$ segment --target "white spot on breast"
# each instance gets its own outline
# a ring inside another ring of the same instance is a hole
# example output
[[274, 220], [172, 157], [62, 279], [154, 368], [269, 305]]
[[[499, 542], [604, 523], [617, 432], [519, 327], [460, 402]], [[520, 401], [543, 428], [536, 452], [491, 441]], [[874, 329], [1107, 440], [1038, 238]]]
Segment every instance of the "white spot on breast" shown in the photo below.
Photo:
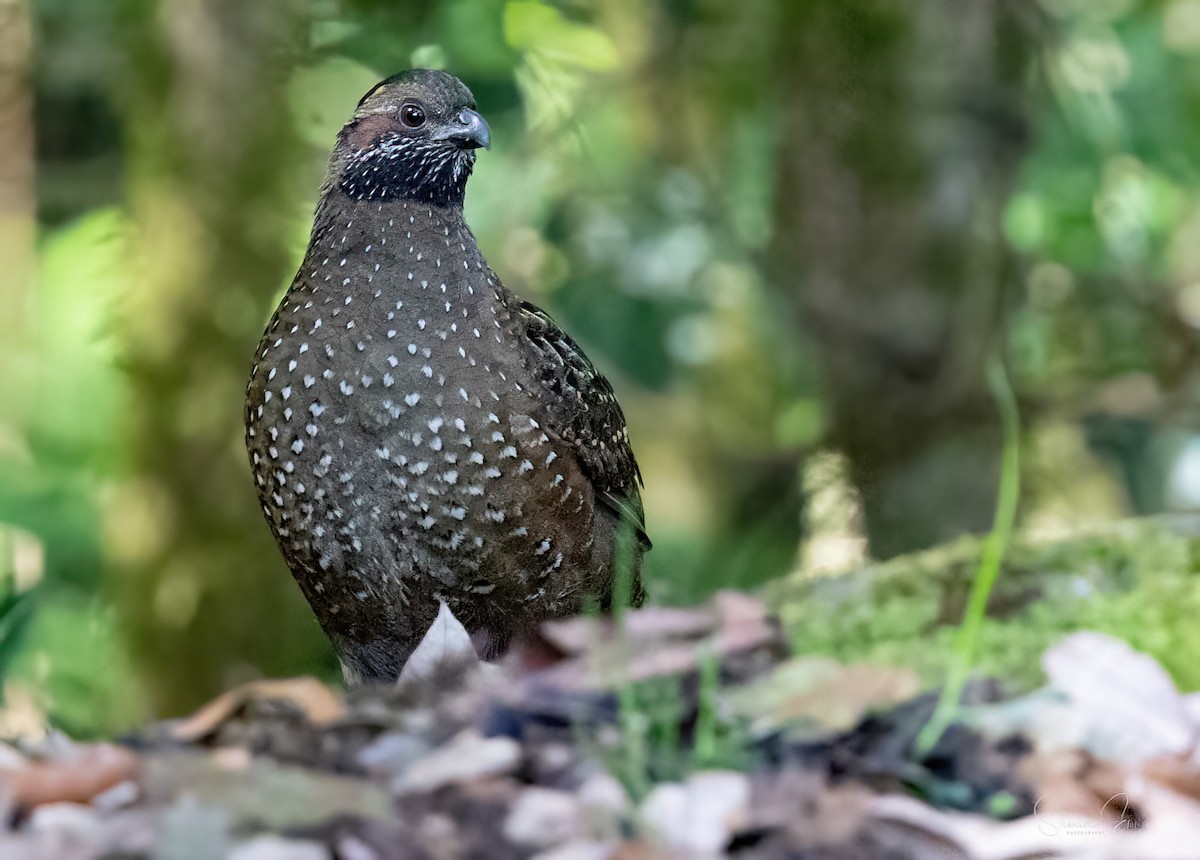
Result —
[[421, 397], [418, 392], [414, 392], [409, 394], [405, 396], [405, 402], [410, 406], [415, 406], [419, 402]]

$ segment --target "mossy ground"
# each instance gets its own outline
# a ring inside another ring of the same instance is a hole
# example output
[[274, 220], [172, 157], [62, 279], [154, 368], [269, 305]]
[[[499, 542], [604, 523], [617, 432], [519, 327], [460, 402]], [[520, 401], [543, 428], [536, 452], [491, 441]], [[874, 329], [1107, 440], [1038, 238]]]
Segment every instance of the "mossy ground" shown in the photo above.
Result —
[[[1183, 691], [1200, 690], [1200, 543], [1193, 521], [1148, 519], [1123, 521], [1102, 529], [1051, 540], [1021, 536], [1009, 548], [982, 630], [977, 672], [998, 678], [1014, 692], [1037, 686], [1043, 678], [1039, 657], [1047, 647], [1066, 633], [1086, 628], [1115, 635], [1160, 661]], [[980, 540], [966, 537], [954, 543], [832, 577], [793, 579], [772, 588], [771, 597], [799, 654], [828, 654], [846, 662], [862, 661], [915, 667], [927, 683], [939, 684], [951, 655], [951, 644], [979, 558]]]

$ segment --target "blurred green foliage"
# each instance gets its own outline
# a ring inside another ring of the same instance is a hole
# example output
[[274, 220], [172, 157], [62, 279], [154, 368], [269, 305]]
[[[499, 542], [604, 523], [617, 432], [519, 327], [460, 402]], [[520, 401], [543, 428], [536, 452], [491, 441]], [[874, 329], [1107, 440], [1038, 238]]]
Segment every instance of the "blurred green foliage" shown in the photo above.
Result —
[[[995, 487], [995, 419], [982, 385], [982, 356], [993, 342], [1005, 344], [1033, 450], [1025, 469], [1024, 523], [1060, 533], [1129, 514], [1200, 508], [1195, 374], [1200, 307], [1200, 0], [1043, 0], [997, 4], [676, 0], [264, 0], [131, 0], [113, 5], [27, 0], [35, 47], [28, 79], [36, 144], [36, 282], [0, 287], [29, 297], [22, 333], [0, 364], [0, 521], [35, 535], [45, 549], [36, 606], [9, 672], [59, 721], [77, 731], [106, 731], [192, 706], [232, 682], [264, 673], [334, 672], [329, 654], [259, 518], [241, 447], [241, 393], [256, 337], [304, 250], [317, 188], [334, 135], [360, 95], [378, 79], [412, 64], [443, 66], [467, 80], [492, 127], [496, 147], [481, 158], [468, 194], [468, 217], [492, 265], [515, 291], [549, 308], [615, 382], [644, 473], [653, 550], [645, 572], [653, 601], [694, 601], [718, 585], [756, 586], [840, 546], [846, 560], [916, 548], [989, 522]], [[873, 655], [898, 640], [905, 658], [934, 666], [950, 636], [943, 596], [912, 610], [898, 597], [807, 616], [802, 641], [845, 656]], [[1132, 636], [1195, 687], [1200, 684], [1177, 642], [1155, 641], [1191, 603], [1191, 565], [1165, 565], [1163, 580], [1117, 598], [1035, 605], [1041, 631], [1091, 624]], [[984, 633], [998, 669], [1025, 677], [1006, 636], [1039, 643], [1045, 635], [998, 621]], [[815, 454], [845, 452], [828, 512]], [[1101, 545], [1066, 543], [1062, 566], [1087, 571]], [[895, 579], [899, 591], [928, 585], [923, 567]], [[1051, 563], [1038, 554], [1022, 563], [1036, 580]], [[1150, 564], [1133, 545], [1112, 564]]]

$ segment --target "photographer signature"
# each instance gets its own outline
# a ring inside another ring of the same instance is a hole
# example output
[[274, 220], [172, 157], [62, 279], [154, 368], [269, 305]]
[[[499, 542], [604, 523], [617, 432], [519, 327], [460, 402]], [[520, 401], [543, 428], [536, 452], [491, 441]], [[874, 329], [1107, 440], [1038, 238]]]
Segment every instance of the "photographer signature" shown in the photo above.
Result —
[[1053, 821], [1043, 817], [1041, 809], [1045, 796], [1038, 797], [1034, 804], [1033, 813], [1038, 821], [1038, 830], [1044, 836], [1071, 835], [1101, 835], [1136, 829], [1142, 826], [1133, 811], [1127, 795], [1122, 792], [1113, 795], [1099, 807], [1097, 815], [1093, 818], [1074, 818], [1056, 815]]

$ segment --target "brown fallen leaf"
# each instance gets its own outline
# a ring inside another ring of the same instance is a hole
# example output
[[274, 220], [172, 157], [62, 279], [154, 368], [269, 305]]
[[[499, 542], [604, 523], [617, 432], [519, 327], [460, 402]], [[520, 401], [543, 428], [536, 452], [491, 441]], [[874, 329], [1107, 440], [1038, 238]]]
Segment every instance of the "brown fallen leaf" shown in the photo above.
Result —
[[194, 743], [211, 736], [227, 722], [236, 716], [250, 703], [256, 701], [284, 701], [296, 707], [309, 723], [315, 726], [326, 726], [341, 720], [346, 714], [345, 704], [335, 692], [314, 678], [306, 676], [296, 678], [276, 680], [260, 680], [241, 685], [220, 695], [188, 717], [172, 725], [168, 735], [174, 740], [186, 743]]
[[1178, 793], [1200, 802], [1200, 766], [1190, 757], [1165, 756], [1150, 761], [1144, 766], [1143, 773], [1146, 778], [1165, 786]]
[[758, 599], [727, 591], [718, 593], [709, 606], [693, 609], [650, 608], [628, 612], [621, 627], [608, 618], [585, 617], [549, 622], [541, 626], [542, 639], [567, 658], [551, 662], [548, 669], [541, 660], [517, 660], [520, 667], [539, 666], [536, 681], [564, 691], [606, 688], [695, 671], [707, 661], [765, 650], [776, 656], [787, 649], [779, 624]]
[[30, 809], [40, 805], [59, 802], [86, 803], [108, 789], [137, 775], [140, 760], [131, 750], [108, 744], [72, 747], [54, 759], [41, 761], [29, 761], [18, 766], [0, 768], [0, 784], [9, 794], [12, 804], [19, 809]]
[[871, 709], [909, 699], [919, 693], [920, 683], [916, 672], [910, 668], [873, 666], [865, 664], [842, 665], [829, 657], [797, 657], [778, 665], [767, 674], [738, 690], [733, 697], [739, 710], [765, 727], [775, 727], [792, 723], [808, 724], [821, 731], [844, 730], [851, 728]]
[[1060, 815], [1087, 818], [1114, 826], [1125, 820], [1136, 821], [1140, 814], [1124, 792], [1128, 774], [1125, 768], [1115, 763], [1097, 759], [1085, 750], [1059, 749], [1034, 753], [1022, 759], [1017, 769], [1017, 778], [1029, 785], [1035, 800], [1035, 816]]
[[541, 636], [567, 657], [583, 655], [601, 643], [609, 642], [620, 636], [635, 643], [687, 643], [715, 636], [721, 642], [721, 651], [740, 650], [746, 641], [755, 641], [774, 633], [774, 624], [764, 603], [759, 599], [733, 591], [723, 590], [716, 593], [708, 605], [694, 608], [648, 607], [627, 612], [619, 632], [611, 617], [582, 616], [545, 622], [541, 627]]
[[[631, 640], [650, 641], [669, 639], [695, 639], [713, 632], [717, 626], [717, 616], [711, 607], [684, 609], [664, 607], [649, 607], [629, 612], [625, 615], [623, 635]], [[617, 634], [617, 628], [611, 617], [578, 616], [544, 622], [540, 629], [541, 636], [565, 656], [572, 657], [584, 654], [598, 644], [613, 640]]]

